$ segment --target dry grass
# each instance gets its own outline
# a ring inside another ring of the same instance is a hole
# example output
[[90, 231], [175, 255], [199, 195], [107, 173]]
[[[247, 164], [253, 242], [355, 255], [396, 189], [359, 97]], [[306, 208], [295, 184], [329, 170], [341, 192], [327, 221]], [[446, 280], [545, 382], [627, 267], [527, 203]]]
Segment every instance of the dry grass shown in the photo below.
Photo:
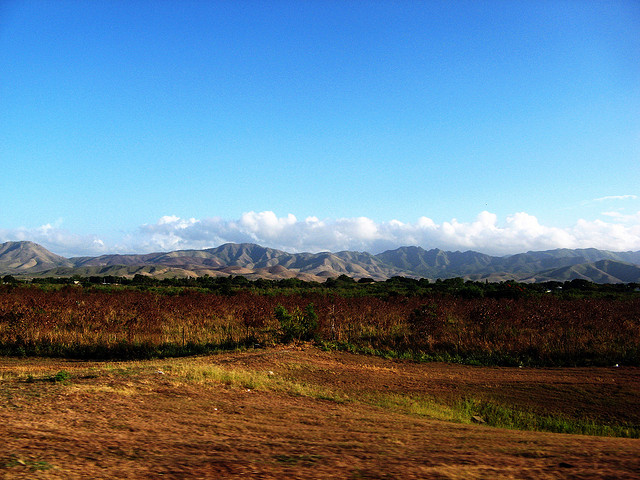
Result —
[[[0, 359], [1, 382], [0, 435], [4, 440], [4, 454], [0, 454], [0, 477], [8, 479], [223, 478], [344, 478], [395, 479], [444, 478], [496, 479], [517, 478], [635, 478], [640, 465], [640, 445], [637, 440], [513, 431], [463, 423], [451, 401], [453, 394], [478, 395], [494, 387], [507, 393], [510, 404], [524, 406], [513, 383], [518, 380], [531, 399], [537, 389], [573, 398], [575, 385], [588, 389], [591, 380], [596, 394], [604, 386], [611, 407], [620, 402], [621, 411], [638, 410], [640, 374], [634, 369], [500, 369], [438, 364], [414, 364], [313, 349], [287, 349], [281, 348], [194, 358], [108, 363], [93, 363], [28, 359]], [[62, 370], [70, 375], [63, 383], [47, 380]], [[598, 413], [598, 398], [581, 408]], [[610, 385], [625, 385], [624, 389], [613, 392]]]

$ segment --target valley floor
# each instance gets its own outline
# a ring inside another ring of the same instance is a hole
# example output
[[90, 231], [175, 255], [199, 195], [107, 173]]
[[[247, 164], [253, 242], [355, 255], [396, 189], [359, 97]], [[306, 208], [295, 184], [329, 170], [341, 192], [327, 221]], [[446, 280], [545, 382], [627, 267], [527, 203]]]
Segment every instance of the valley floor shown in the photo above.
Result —
[[436, 363], [418, 364], [319, 350], [310, 346], [291, 346], [201, 357], [132, 362], [89, 362], [43, 359], [0, 358], [0, 479], [185, 479], [189, 478], [324, 479], [468, 479], [637, 478], [640, 471], [640, 440], [512, 430], [446, 420], [452, 413], [447, 407], [464, 398], [483, 399], [542, 414], [556, 414], [571, 418], [589, 418], [602, 423], [640, 424], [640, 368], [612, 368], [526, 369], [474, 367]]

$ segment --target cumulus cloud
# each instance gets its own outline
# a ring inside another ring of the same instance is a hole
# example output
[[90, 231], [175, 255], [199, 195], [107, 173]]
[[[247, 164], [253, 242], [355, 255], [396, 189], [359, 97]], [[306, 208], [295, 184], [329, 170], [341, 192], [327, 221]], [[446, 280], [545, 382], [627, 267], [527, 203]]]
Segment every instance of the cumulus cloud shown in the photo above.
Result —
[[447, 250], [475, 250], [496, 255], [557, 248], [585, 248], [590, 247], [612, 250], [640, 250], [640, 214], [621, 223], [617, 217], [612, 222], [579, 220], [573, 227], [561, 228], [542, 225], [536, 217], [525, 212], [518, 212], [508, 216], [502, 224], [496, 215], [488, 211], [481, 212], [472, 222], [460, 222], [454, 219], [439, 224], [427, 217], [421, 217], [415, 222], [406, 223], [395, 220], [377, 223], [366, 217], [331, 219], [322, 220], [312, 216], [300, 221], [292, 214], [280, 218], [272, 211], [244, 213], [239, 220], [225, 220], [218, 218], [199, 220], [164, 217], [155, 224], [142, 226], [140, 232], [145, 238], [140, 248], [162, 250], [181, 248], [207, 248], [227, 242], [249, 242], [293, 252], [355, 250], [375, 253], [405, 245], [418, 245], [424, 248], [439, 248]]
[[609, 221], [580, 219], [571, 227], [561, 228], [542, 225], [536, 217], [525, 212], [516, 212], [501, 221], [495, 213], [483, 211], [471, 222], [461, 222], [455, 219], [438, 223], [426, 216], [420, 217], [414, 222], [391, 220], [387, 222], [376, 222], [366, 217], [323, 219], [313, 216], [301, 220], [290, 214], [280, 217], [271, 211], [255, 212], [243, 213], [239, 219], [230, 220], [217, 217], [202, 219], [165, 216], [153, 223], [143, 225], [110, 246], [96, 236], [72, 234], [56, 226], [46, 225], [33, 229], [0, 230], [0, 240], [32, 240], [59, 254], [68, 256], [161, 251], [210, 248], [226, 243], [254, 243], [291, 252], [310, 252], [352, 250], [376, 253], [406, 245], [417, 245], [426, 249], [439, 248], [446, 250], [474, 250], [494, 255], [504, 255], [527, 251], [560, 248], [596, 248], [617, 251], [640, 250], [640, 212], [631, 216], [609, 211]]

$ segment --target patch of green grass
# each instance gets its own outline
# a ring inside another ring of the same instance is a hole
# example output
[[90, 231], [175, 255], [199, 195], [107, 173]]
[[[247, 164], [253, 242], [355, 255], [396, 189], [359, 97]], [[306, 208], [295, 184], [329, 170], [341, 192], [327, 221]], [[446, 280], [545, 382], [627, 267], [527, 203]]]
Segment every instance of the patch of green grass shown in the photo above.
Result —
[[544, 431], [560, 433], [635, 438], [640, 438], [640, 427], [631, 425], [610, 425], [600, 424], [590, 420], [568, 418], [560, 415], [544, 415], [533, 412], [513, 408], [488, 401], [473, 399], [464, 399], [454, 407], [460, 414], [464, 418], [480, 417], [489, 425], [502, 428], [525, 430]]
[[295, 382], [269, 372], [255, 372], [239, 369], [229, 369], [216, 365], [199, 365], [185, 362], [174, 365], [172, 369], [167, 371], [168, 374], [174, 375], [187, 382], [205, 383], [221, 383], [253, 390], [261, 390], [278, 392], [307, 397], [335, 401], [340, 403], [346, 401], [345, 397], [338, 392], [312, 384]]
[[511, 429], [560, 433], [633, 438], [640, 438], [640, 427], [625, 425], [606, 425], [587, 420], [573, 419], [557, 415], [544, 415], [529, 411], [517, 409], [487, 401], [467, 398], [451, 405], [438, 402], [436, 398], [407, 396], [399, 394], [384, 394], [371, 394], [361, 399], [365, 403], [411, 415], [424, 416], [441, 420], [463, 423], [484, 423], [489, 426]]
[[70, 373], [64, 370], [61, 370], [51, 377], [51, 380], [56, 383], [63, 383], [69, 381], [71, 377]]
[[45, 471], [53, 468], [55, 466], [45, 461], [26, 459], [20, 457], [12, 454], [7, 459], [6, 457], [1, 465], [5, 468], [9, 468], [20, 467], [33, 471]]
[[25, 376], [23, 381], [27, 383], [44, 382], [61, 383], [65, 383], [69, 382], [72, 377], [70, 373], [64, 370], [62, 370], [52, 375], [40, 376], [35, 376], [34, 374], [30, 373]]
[[417, 397], [399, 394], [377, 393], [360, 398], [365, 403], [379, 407], [392, 410], [411, 415], [423, 416], [442, 420], [466, 423], [468, 419], [462, 412], [455, 408], [438, 402], [436, 399], [428, 397]]

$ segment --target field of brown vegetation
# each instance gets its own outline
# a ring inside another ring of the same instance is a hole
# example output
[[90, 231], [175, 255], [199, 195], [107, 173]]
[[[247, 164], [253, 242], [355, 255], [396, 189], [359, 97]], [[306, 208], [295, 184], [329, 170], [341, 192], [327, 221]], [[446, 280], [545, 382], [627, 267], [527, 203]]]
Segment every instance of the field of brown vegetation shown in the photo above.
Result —
[[640, 467], [640, 440], [636, 439], [526, 431], [493, 427], [486, 424], [476, 411], [457, 408], [461, 399], [483, 400], [514, 409], [570, 419], [594, 419], [602, 423], [640, 424], [640, 369], [633, 367], [605, 368], [510, 368], [410, 362], [321, 350], [309, 345], [288, 346], [189, 358], [120, 362], [105, 362], [7, 358], [0, 359], [0, 435], [4, 441], [0, 459], [0, 476], [7, 479], [222, 478], [465, 479], [636, 478]]
[[561, 298], [551, 295], [540, 295], [521, 298], [462, 298], [449, 295], [412, 296], [398, 295], [380, 297], [309, 293], [286, 295], [281, 293], [259, 294], [246, 291], [229, 296], [182, 289], [167, 293], [130, 289], [102, 290], [68, 286], [52, 290], [35, 287], [5, 287], [0, 292], [0, 354], [57, 356], [81, 358], [145, 358], [205, 353], [222, 348], [276, 344], [297, 339], [314, 339], [329, 347], [422, 360], [436, 359], [478, 364], [555, 366], [592, 365], [639, 365], [640, 359], [640, 296], [617, 298]]
[[640, 300], [636, 295], [584, 298], [537, 295], [477, 298], [449, 295], [340, 295], [332, 292], [236, 291], [222, 294], [187, 288], [144, 288], [0, 285], [0, 388], [0, 478], [106, 478], [343, 478], [347, 479], [466, 478], [636, 478], [640, 467], [640, 317]]

